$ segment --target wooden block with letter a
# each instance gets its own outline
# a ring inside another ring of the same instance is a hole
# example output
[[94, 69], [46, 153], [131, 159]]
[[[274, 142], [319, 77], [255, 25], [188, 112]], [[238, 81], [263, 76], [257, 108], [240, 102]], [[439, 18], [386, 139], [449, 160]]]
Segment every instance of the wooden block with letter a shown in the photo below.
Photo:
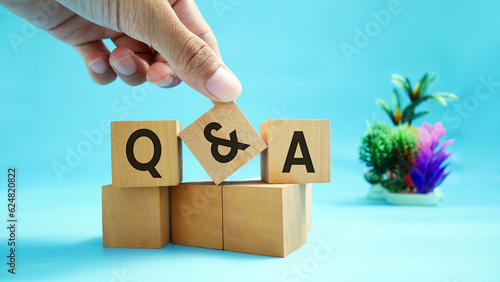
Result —
[[234, 102], [220, 103], [207, 112], [181, 132], [180, 136], [185, 143], [202, 166], [216, 184], [220, 183], [242, 166], [266, 148], [266, 145], [259, 135]]
[[291, 253], [306, 242], [305, 197], [304, 186], [297, 184], [268, 184], [261, 181], [244, 181], [240, 182], [223, 182], [223, 204], [224, 250], [269, 256], [284, 257]]
[[216, 185], [212, 182], [203, 182], [183, 183], [177, 186], [171, 187], [171, 209], [172, 231], [172, 242], [176, 244], [216, 249], [223, 249], [222, 218], [222, 186]]
[[120, 187], [138, 187], [161, 186], [171, 186], [178, 185], [182, 180], [182, 160], [181, 141], [178, 135], [181, 129], [181, 124], [177, 121], [120, 121], [111, 123], [112, 176], [112, 185]]
[[108, 185], [102, 187], [102, 213], [103, 235], [103, 247], [130, 248], [161, 248], [170, 242], [169, 197], [169, 187], [141, 187], [125, 188]]
[[261, 176], [264, 181], [268, 183], [323, 183], [330, 182], [330, 122], [327, 120], [270, 120], [261, 124], [260, 129], [261, 136], [267, 145], [267, 149], [262, 152], [261, 157]]

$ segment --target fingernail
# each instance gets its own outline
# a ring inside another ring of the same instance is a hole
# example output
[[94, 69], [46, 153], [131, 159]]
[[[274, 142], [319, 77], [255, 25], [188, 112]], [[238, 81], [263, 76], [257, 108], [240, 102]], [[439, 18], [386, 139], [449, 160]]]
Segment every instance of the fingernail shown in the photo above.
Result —
[[155, 85], [161, 87], [168, 87], [172, 85], [174, 81], [174, 79], [172, 75], [170, 75], [165, 78], [157, 81], [151, 82]]
[[108, 68], [108, 64], [104, 61], [102, 57], [99, 57], [89, 62], [88, 65], [89, 67], [94, 73], [101, 74], [105, 73]]
[[137, 69], [137, 66], [130, 54], [128, 54], [119, 59], [116, 60], [111, 63], [116, 70], [121, 74], [125, 76], [129, 76], [135, 73]]
[[235, 100], [240, 94], [242, 89], [241, 84], [234, 74], [231, 73], [224, 68], [220, 66], [219, 68], [208, 81], [205, 85], [205, 88], [220, 102], [229, 102]]

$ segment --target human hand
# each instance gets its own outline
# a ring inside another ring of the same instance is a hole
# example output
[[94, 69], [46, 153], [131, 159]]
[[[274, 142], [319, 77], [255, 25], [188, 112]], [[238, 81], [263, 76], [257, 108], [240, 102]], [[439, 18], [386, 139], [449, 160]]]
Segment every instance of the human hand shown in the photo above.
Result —
[[[168, 88], [178, 85], [182, 80], [191, 87], [216, 102], [227, 102], [236, 99], [241, 92], [241, 84], [234, 74], [225, 66], [220, 56], [216, 40], [212, 31], [202, 16], [193, 0], [89, 0], [85, 1], [69, 0], [0, 0], [1, 5], [60, 40], [72, 46], [80, 55], [86, 63], [89, 74], [94, 82], [101, 84], [107, 84], [115, 80], [117, 75], [128, 85], [139, 85], [147, 80], [158, 86]], [[111, 53], [102, 40], [108, 38], [117, 46]]]

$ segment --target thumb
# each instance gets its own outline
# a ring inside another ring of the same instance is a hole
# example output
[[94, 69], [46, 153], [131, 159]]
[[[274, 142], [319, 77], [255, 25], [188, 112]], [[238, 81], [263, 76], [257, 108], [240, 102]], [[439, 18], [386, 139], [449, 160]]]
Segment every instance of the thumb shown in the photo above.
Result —
[[[184, 82], [194, 89], [216, 102], [227, 102], [232, 101], [240, 95], [241, 91], [241, 84], [234, 74], [225, 66], [221, 59], [209, 45], [183, 25], [172, 8], [167, 1], [161, 0], [156, 0], [146, 11], [140, 11], [144, 9], [134, 9], [131, 11], [134, 15], [126, 18], [137, 20], [141, 19], [144, 24], [134, 25], [134, 23], [125, 23], [121, 25], [126, 33], [128, 31], [135, 34], [128, 34], [136, 38], [145, 37], [143, 39], [157, 50], [164, 57], [175, 72]], [[143, 6], [144, 1], [139, 1]], [[127, 26], [128, 24], [131, 24], [135, 26]]]

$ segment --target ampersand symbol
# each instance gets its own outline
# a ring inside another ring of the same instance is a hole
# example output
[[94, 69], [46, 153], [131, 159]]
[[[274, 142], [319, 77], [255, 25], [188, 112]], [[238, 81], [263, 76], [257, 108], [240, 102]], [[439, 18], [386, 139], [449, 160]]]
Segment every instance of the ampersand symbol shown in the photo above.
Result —
[[[237, 154], [237, 150], [244, 150], [250, 146], [250, 145], [238, 142], [236, 130], [232, 131], [229, 136], [231, 136], [229, 140], [216, 137], [211, 134], [212, 130], [218, 131], [222, 126], [216, 122], [212, 122], [205, 127], [204, 131], [204, 135], [207, 140], [212, 143], [211, 148], [211, 152], [214, 159], [221, 163], [227, 163], [233, 160]], [[229, 153], [225, 155], [221, 155], [218, 150], [219, 145], [220, 146], [230, 147], [231, 149]]]

